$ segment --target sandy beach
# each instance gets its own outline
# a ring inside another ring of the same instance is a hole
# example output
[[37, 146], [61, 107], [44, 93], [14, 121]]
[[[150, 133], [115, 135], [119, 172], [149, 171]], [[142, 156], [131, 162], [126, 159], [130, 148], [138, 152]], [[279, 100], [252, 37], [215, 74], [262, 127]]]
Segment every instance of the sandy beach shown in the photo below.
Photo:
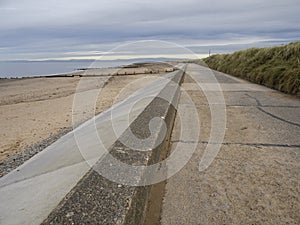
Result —
[[[73, 77], [49, 77], [14, 79], [0, 79], [0, 121], [1, 125], [0, 132], [0, 157], [1, 175], [5, 174], [50, 144], [64, 134], [72, 130], [72, 108], [74, 96], [76, 92], [86, 92], [96, 89], [102, 90], [97, 100], [95, 110], [91, 109], [80, 117], [82, 122], [103, 111], [109, 108], [116, 102], [121, 100], [131, 93], [153, 81], [156, 77], [164, 74], [166, 70], [170, 70], [170, 65], [164, 64], [146, 64], [123, 69], [95, 70], [81, 72], [82, 77], [77, 76]], [[81, 79], [86, 79], [84, 87], [76, 91], [77, 86]], [[113, 72], [115, 76], [107, 76]]]

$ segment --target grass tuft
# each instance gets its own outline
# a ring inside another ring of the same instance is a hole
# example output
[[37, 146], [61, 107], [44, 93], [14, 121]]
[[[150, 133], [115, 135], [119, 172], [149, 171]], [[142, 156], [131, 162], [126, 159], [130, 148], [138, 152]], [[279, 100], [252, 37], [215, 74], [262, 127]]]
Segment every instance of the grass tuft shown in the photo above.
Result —
[[219, 54], [213, 55], [203, 60], [210, 68], [248, 80], [283, 92], [296, 95], [300, 95], [300, 41], [283, 46], [263, 48], [252, 48], [235, 52], [231, 54]]

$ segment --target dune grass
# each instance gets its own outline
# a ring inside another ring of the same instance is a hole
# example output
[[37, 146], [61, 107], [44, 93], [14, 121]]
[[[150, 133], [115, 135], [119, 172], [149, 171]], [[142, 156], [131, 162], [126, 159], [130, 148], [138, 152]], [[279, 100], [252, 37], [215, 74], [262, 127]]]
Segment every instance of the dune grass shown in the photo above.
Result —
[[231, 54], [221, 54], [213, 55], [203, 60], [210, 68], [248, 80], [255, 83], [261, 84], [274, 89], [287, 93], [296, 95], [300, 95], [300, 41], [283, 46], [264, 48], [252, 48], [235, 52]]

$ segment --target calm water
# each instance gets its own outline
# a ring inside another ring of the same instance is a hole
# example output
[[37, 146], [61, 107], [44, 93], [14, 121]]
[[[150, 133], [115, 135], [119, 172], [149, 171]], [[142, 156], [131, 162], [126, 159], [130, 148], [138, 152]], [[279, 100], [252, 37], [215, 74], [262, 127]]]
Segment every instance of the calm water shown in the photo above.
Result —
[[84, 61], [75, 61], [77, 62], [71, 61], [55, 62], [51, 61], [45, 62], [0, 62], [0, 78], [24, 77], [28, 77], [46, 75], [60, 74], [65, 73], [69, 73], [74, 71], [79, 68], [86, 68], [91, 66], [99, 68], [112, 67], [131, 64], [135, 62], [142, 62], [143, 60], [138, 61], [136, 60], [114, 60], [110, 61], [97, 61], [96, 63]]

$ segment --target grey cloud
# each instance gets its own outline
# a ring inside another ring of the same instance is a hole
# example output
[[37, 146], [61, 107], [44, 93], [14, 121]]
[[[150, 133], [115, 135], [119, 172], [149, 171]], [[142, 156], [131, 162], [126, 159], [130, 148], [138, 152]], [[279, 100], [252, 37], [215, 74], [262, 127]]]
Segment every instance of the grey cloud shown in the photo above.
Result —
[[[58, 55], [64, 52], [87, 50], [97, 50], [106, 51], [117, 43], [142, 39], [155, 39], [168, 40], [183, 44], [188, 44], [192, 42], [211, 40], [235, 40], [256, 37], [262, 41], [269, 38], [285, 41], [296, 40], [300, 35], [299, 15], [300, 7], [298, 0], [272, 1], [247, 0], [243, 1], [237, 0], [224, 1], [216, 0], [167, 0], [163, 1], [135, 0], [88, 0], [84, 1], [72, 0], [61, 1], [57, 0], [50, 0], [46, 1], [32, 0], [23, 1], [18, 0], [0, 2], [0, 59], [4, 59], [9, 55], [16, 58], [18, 53], [29, 54], [39, 53], [39, 55]], [[232, 51], [241, 46], [237, 44], [236, 47], [231, 46]], [[91, 49], [96, 46], [102, 49]], [[200, 51], [198, 46], [193, 49]]]

